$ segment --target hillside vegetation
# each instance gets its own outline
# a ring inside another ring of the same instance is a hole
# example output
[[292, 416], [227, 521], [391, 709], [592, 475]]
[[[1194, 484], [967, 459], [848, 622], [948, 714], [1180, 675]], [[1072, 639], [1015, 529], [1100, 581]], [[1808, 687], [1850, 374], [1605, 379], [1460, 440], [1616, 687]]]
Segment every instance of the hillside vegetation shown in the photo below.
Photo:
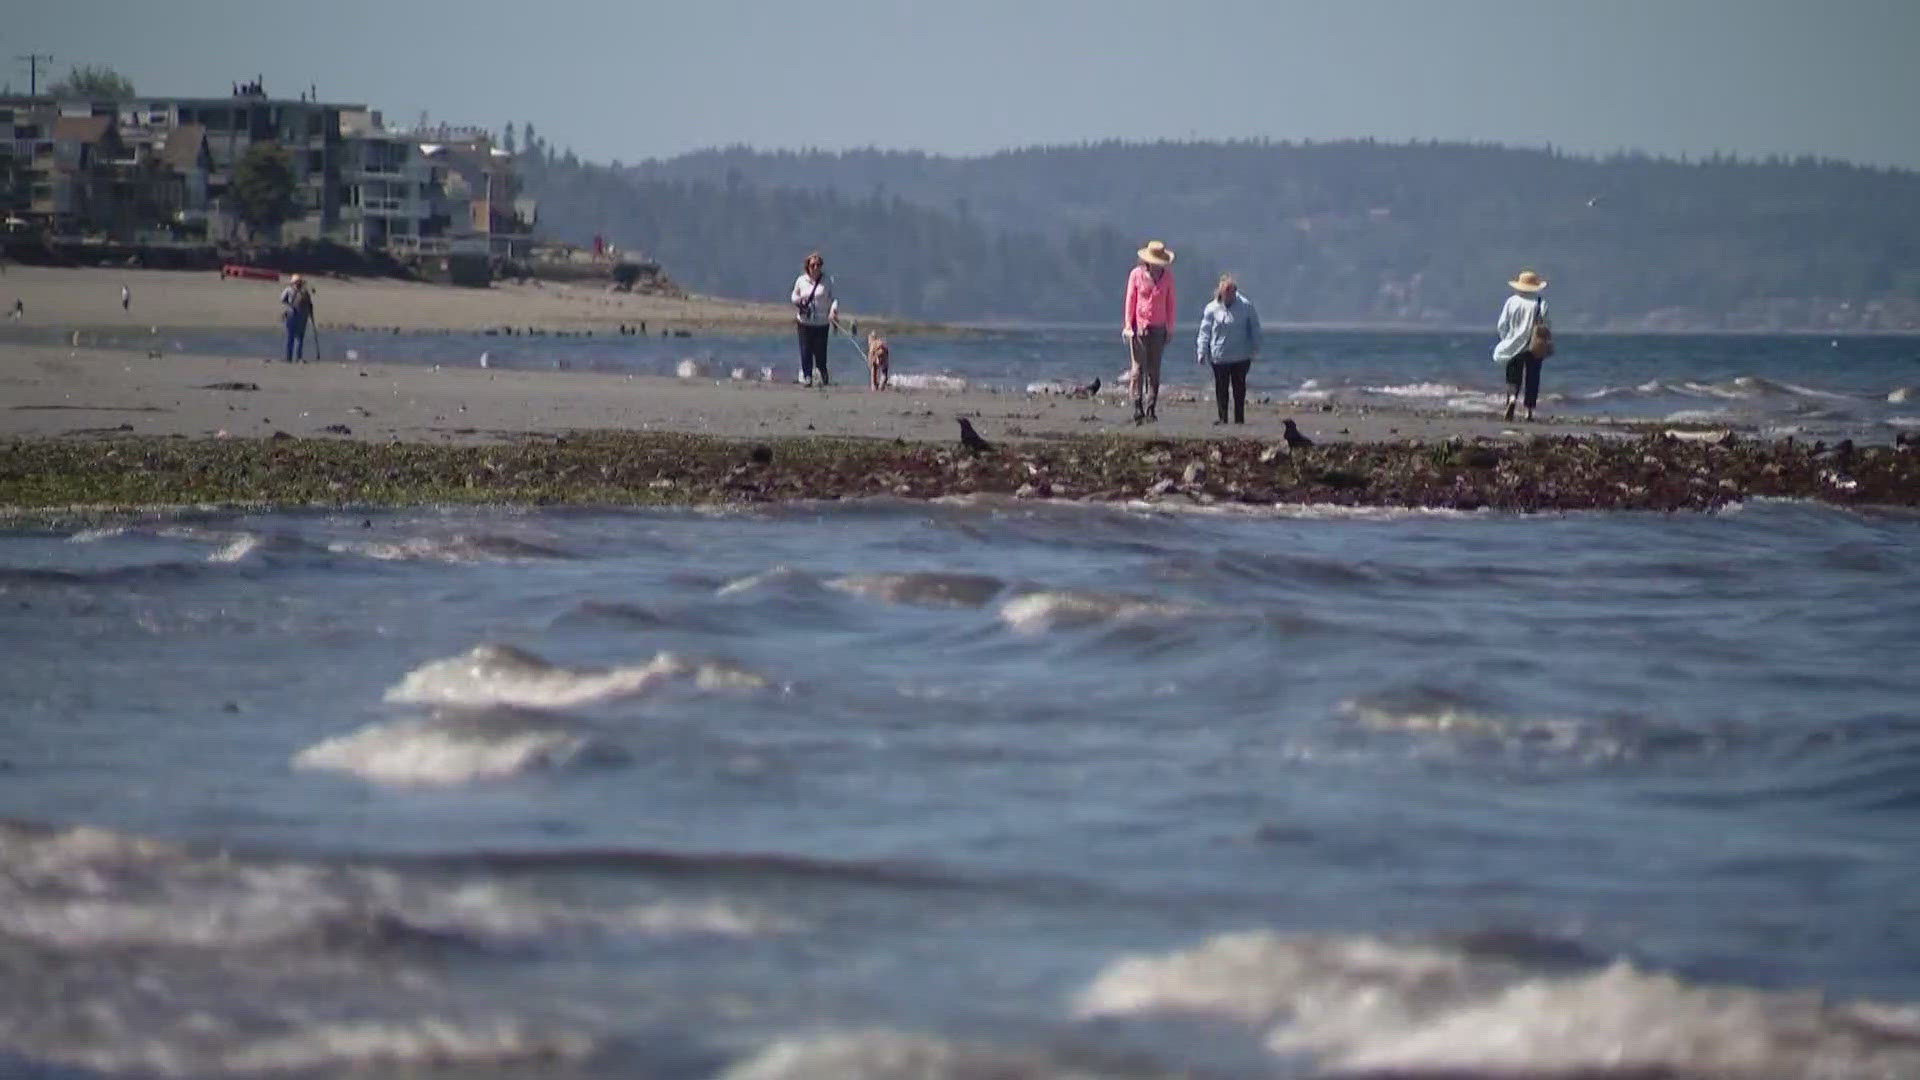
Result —
[[568, 240], [600, 233], [656, 257], [693, 289], [731, 296], [782, 297], [804, 251], [821, 247], [845, 292], [865, 306], [926, 318], [1117, 319], [1118, 293], [1134, 248], [1154, 236], [1179, 249], [1187, 310], [1195, 312], [1218, 267], [1232, 267], [1270, 321], [1477, 326], [1490, 319], [1514, 270], [1533, 265], [1552, 279], [1561, 322], [1568, 327], [1763, 329], [1920, 329], [1920, 173], [1812, 160], [1678, 162], [1631, 154], [1596, 160], [1552, 152], [1457, 144], [1253, 142], [1109, 143], [1017, 150], [973, 159], [873, 150], [832, 153], [718, 149], [632, 166], [586, 164], [536, 148], [527, 165], [547, 229]]

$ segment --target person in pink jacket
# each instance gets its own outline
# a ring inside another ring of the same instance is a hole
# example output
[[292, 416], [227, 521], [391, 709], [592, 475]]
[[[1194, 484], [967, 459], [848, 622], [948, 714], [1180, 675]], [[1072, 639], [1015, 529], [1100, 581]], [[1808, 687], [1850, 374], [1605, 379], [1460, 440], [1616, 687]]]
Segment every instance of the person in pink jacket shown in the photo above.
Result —
[[1135, 424], [1156, 419], [1162, 356], [1175, 320], [1175, 290], [1173, 277], [1169, 268], [1176, 256], [1162, 241], [1153, 240], [1137, 252], [1139, 261], [1127, 280], [1123, 336], [1129, 345], [1130, 359], [1128, 384], [1133, 403]]

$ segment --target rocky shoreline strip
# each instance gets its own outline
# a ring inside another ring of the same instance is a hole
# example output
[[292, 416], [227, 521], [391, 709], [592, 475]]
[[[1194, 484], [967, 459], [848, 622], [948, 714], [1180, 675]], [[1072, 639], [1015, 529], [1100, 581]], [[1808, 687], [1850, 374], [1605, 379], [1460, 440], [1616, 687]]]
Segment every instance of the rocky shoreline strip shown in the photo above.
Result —
[[971, 494], [1096, 502], [1156, 500], [1179, 504], [1310, 504], [1530, 512], [1580, 510], [1708, 510], [1755, 497], [1797, 498], [1850, 506], [1920, 506], [1920, 444], [1864, 447], [1729, 439], [1538, 437], [1524, 443], [1453, 439], [1442, 442], [1348, 443], [1291, 451], [1277, 444], [1241, 439], [1147, 439], [1096, 435], [1000, 444], [980, 452], [922, 442], [816, 436], [755, 440], [691, 434], [608, 431], [534, 436], [490, 445], [438, 445], [315, 438], [205, 439], [130, 437], [97, 440], [19, 439], [0, 442], [0, 504], [15, 516], [87, 507], [103, 511], [169, 506], [352, 507], [451, 504], [648, 506], [738, 504], [882, 497], [924, 499]]

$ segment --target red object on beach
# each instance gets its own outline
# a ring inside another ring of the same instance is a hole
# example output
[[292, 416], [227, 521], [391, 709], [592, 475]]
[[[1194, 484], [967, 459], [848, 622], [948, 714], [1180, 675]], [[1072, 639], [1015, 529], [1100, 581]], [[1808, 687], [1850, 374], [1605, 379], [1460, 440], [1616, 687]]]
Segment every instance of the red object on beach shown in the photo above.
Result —
[[278, 281], [280, 276], [278, 272], [270, 269], [236, 264], [228, 264], [222, 267], [222, 277], [234, 277], [257, 280]]

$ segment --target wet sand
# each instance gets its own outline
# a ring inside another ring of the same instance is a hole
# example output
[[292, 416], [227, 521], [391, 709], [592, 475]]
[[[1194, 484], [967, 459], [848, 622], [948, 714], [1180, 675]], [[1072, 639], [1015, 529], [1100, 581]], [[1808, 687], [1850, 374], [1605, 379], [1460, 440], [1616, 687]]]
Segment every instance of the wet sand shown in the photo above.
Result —
[[1163, 395], [1158, 423], [1136, 427], [1125, 400], [1115, 392], [1093, 399], [980, 390], [871, 392], [862, 384], [810, 389], [787, 383], [576, 372], [537, 372], [343, 362], [286, 363], [236, 358], [0, 344], [0, 437], [35, 438], [120, 435], [263, 438], [279, 433], [389, 442], [476, 443], [589, 430], [692, 433], [737, 438], [829, 435], [946, 443], [957, 439], [957, 417], [967, 416], [989, 440], [1025, 441], [1112, 434], [1146, 438], [1223, 436], [1278, 441], [1289, 416], [1317, 443], [1435, 441], [1456, 437], [1514, 440], [1540, 435], [1620, 433], [1619, 426], [1555, 421], [1515, 425], [1488, 418], [1249, 403], [1248, 424], [1217, 428], [1212, 403], [1199, 399], [1198, 386], [1171, 385]]

